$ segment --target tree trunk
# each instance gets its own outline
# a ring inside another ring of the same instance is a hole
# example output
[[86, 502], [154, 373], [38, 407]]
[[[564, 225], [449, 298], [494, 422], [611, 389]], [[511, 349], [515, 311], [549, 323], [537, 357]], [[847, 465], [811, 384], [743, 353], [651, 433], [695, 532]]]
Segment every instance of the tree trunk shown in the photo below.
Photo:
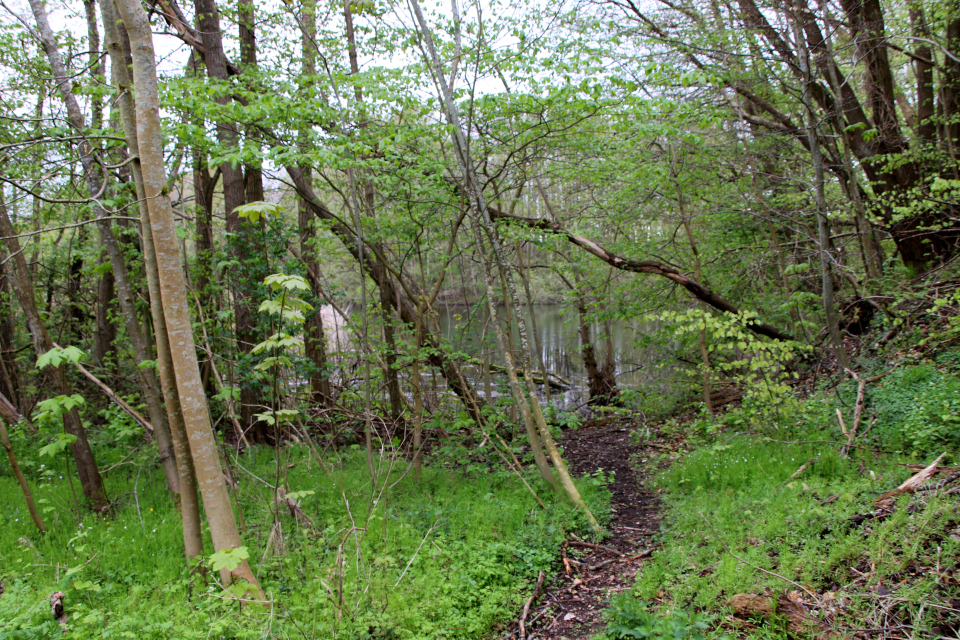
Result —
[[[169, 427], [165, 418], [156, 380], [151, 369], [139, 367], [141, 363], [152, 360], [137, 313], [135, 299], [124, 256], [105, 212], [99, 204], [93, 204], [101, 243], [109, 257], [120, 308], [138, 366], [138, 377], [144, 400], [147, 405], [162, 465], [169, 489], [174, 492], [179, 492], [179, 481]], [[72, 88], [71, 80], [61, 62], [59, 50], [41, 2], [37, 0], [32, 0], [31, 5], [40, 30], [45, 52], [51, 65], [63, 101], [67, 109], [70, 124], [77, 132], [82, 132], [85, 126], [84, 117]], [[108, 177], [95, 163], [92, 147], [85, 143], [81, 148], [81, 161], [91, 195], [104, 191]], [[96, 25], [95, 17], [87, 16]]]
[[14, 310], [11, 300], [10, 283], [11, 279], [4, 264], [6, 252], [5, 245], [0, 244], [0, 382], [3, 386], [2, 391], [12, 402], [15, 407], [22, 407], [20, 376], [16, 358]]
[[[112, 354], [115, 365], [117, 362], [117, 355], [115, 350], [116, 328], [110, 316], [115, 296], [115, 284], [112, 270], [104, 272], [99, 278], [97, 286], [96, 329], [94, 337], [94, 343], [91, 356], [91, 361], [99, 367], [106, 367], [108, 355]], [[99, 260], [101, 267], [105, 259], [102, 253]]]
[[[236, 209], [247, 202], [247, 182], [241, 167], [225, 161], [220, 166], [223, 188], [226, 230], [231, 235], [231, 249], [233, 257], [242, 267], [232, 280], [236, 345], [239, 354], [249, 354], [260, 340], [255, 314], [251, 311], [251, 300], [255, 297], [259, 284], [267, 274], [250, 266], [263, 255], [257, 226], [242, 223]], [[209, 77], [214, 81], [227, 82], [229, 75], [223, 46], [219, 15], [215, 0], [195, 0], [195, 10], [204, 50], [204, 59]], [[253, 441], [263, 443], [267, 440], [266, 424], [256, 418], [264, 403], [260, 390], [250, 384], [241, 382], [241, 425]], [[235, 123], [219, 122], [216, 125], [218, 141], [225, 148], [238, 148], [240, 144], [238, 128]], [[224, 106], [231, 100], [228, 96], [219, 95], [214, 100]], [[256, 193], [257, 178], [252, 175], [250, 183], [252, 192]], [[262, 186], [259, 193], [262, 200]]]
[[203, 554], [203, 548], [196, 476], [182, 414], [161, 300], [159, 278], [140, 164], [135, 111], [132, 94], [133, 87], [126, 55], [130, 50], [124, 27], [118, 21], [118, 15], [112, 0], [101, 0], [101, 9], [105, 30], [106, 47], [111, 59], [112, 80], [118, 91], [117, 101], [124, 133], [130, 153], [137, 155], [131, 164], [133, 181], [137, 192], [143, 238], [143, 256], [157, 351], [157, 366], [176, 459], [179, 484], [182, 527], [186, 558], [191, 559]]
[[[31, 335], [37, 357], [46, 353], [54, 347], [36, 306], [34, 290], [29, 271], [13, 226], [4, 203], [0, 197], [0, 236], [5, 237], [4, 241], [9, 255], [8, 272], [14, 292], [23, 310], [27, 327]], [[70, 446], [83, 492], [94, 511], [104, 511], [109, 505], [96, 462], [86, 436], [78, 411], [74, 408], [63, 415], [64, 432], [77, 438]], [[46, 366], [45, 371], [60, 395], [70, 396], [73, 392], [61, 367]]]
[[[129, 34], [133, 57], [133, 72], [136, 100], [136, 119], [142, 180], [158, 270], [162, 306], [171, 348], [172, 361], [186, 429], [215, 550], [236, 549], [242, 545], [224, 478], [198, 366], [186, 285], [181, 262], [172, 208], [166, 192], [166, 173], [163, 161], [163, 142], [155, 59], [151, 27], [145, 11], [137, 0], [120, 0], [117, 7]], [[262, 592], [248, 563], [245, 559], [236, 569], [223, 577], [227, 581], [231, 576], [247, 580], [262, 598]]]
[[19, 466], [15, 453], [13, 449], [5, 423], [9, 423], [12, 427], [17, 425], [22, 419], [18, 412], [6, 397], [0, 394], [0, 446], [6, 449], [8, 460], [23, 494], [30, 514], [41, 535], [46, 534], [46, 528], [38, 512], [34, 502], [31, 490]]
[[[582, 499], [554, 442], [541, 410], [534, 383], [530, 374], [528, 341], [520, 301], [505, 259], [503, 248], [491, 219], [485, 198], [479, 186], [462, 127], [459, 112], [447, 83], [433, 42], [433, 38], [422, 12], [418, 0], [410, 0], [426, 49], [427, 62], [440, 89], [440, 98], [444, 105], [445, 114], [452, 129], [452, 140], [463, 182], [463, 187], [469, 196], [469, 203], [473, 215], [477, 246], [482, 250], [483, 245], [480, 228], [481, 223], [492, 244], [497, 267], [507, 283], [509, 296], [504, 302], [513, 305], [516, 315], [527, 388], [531, 402], [528, 406], [521, 394], [513, 393], [521, 408], [528, 407], [539, 430], [540, 438], [555, 468], [561, 484], [571, 502], [582, 511], [595, 530], [600, 530], [600, 525]], [[510, 352], [505, 347], [505, 342], [500, 341], [512, 387], [519, 389]], [[492, 296], [493, 292], [492, 279], [488, 272], [487, 281], [488, 304], [495, 327], [500, 331]]]
[[802, 98], [806, 111], [810, 152], [814, 171], [814, 195], [818, 228], [819, 257], [821, 269], [822, 297], [830, 346], [839, 364], [845, 368], [850, 368], [850, 363], [839, 332], [838, 321], [834, 291], [833, 272], [830, 251], [830, 233], [824, 186], [824, 170], [817, 119], [810, 101], [808, 88], [813, 82], [810, 70], [809, 60], [802, 35], [797, 26], [797, 40], [801, 47], [799, 61], [806, 81]]

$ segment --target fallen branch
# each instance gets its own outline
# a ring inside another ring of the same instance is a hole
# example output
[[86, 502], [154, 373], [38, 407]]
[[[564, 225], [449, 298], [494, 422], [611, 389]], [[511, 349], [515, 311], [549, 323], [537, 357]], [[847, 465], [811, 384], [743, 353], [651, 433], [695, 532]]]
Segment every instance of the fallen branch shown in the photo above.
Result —
[[862, 420], [865, 402], [865, 390], [868, 383], [876, 382], [884, 377], [886, 373], [868, 378], [861, 378], [857, 373], [850, 369], [844, 369], [856, 382], [858, 386], [852, 425], [848, 431], [844, 428], [843, 421], [839, 408], [837, 410], [842, 429], [847, 438], [847, 443], [841, 448], [841, 455], [845, 457], [854, 443]]
[[787, 481], [780, 485], [781, 486], [785, 485], [789, 481], [794, 479], [801, 475], [810, 465], [814, 464], [820, 460], [820, 456], [816, 456], [801, 465], [790, 477]]
[[567, 543], [571, 546], [587, 548], [609, 552], [619, 556], [623, 555], [621, 552], [614, 548], [609, 546], [577, 541], [570, 541]]
[[932, 477], [939, 463], [948, 453], [944, 452], [932, 463], [916, 474], [909, 478], [896, 488], [883, 494], [874, 500], [874, 504], [879, 507], [887, 507], [891, 506], [892, 498], [905, 493], [912, 493], [916, 491], [928, 480]]
[[[548, 384], [551, 388], [559, 390], [568, 390], [573, 388], [574, 384], [555, 373], [536, 371], [531, 371], [530, 376], [533, 381], [538, 384]], [[466, 360], [470, 363], [481, 368], [485, 367], [492, 373], [499, 373], [504, 374], [508, 372], [507, 367], [491, 363], [486, 363], [474, 358]], [[515, 372], [518, 377], [525, 377], [525, 371], [515, 368]]]
[[76, 363], [77, 368], [85, 377], [96, 385], [106, 396], [139, 424], [145, 428], [148, 432], [153, 433], [154, 429], [147, 419], [134, 409], [110, 388], [82, 365], [80, 363]]
[[726, 552], [739, 561], [757, 570], [782, 580], [794, 586], [808, 594], [815, 602], [819, 602], [818, 596], [802, 585], [781, 575], [758, 566], [748, 561], [733, 553], [711, 523], [702, 512], [698, 511], [699, 516], [704, 520]]
[[937, 490], [941, 489], [960, 478], [960, 471], [955, 471], [954, 473], [932, 485], [925, 485], [915, 490], [918, 492], [923, 492]]
[[541, 594], [542, 589], [545, 577], [545, 572], [541, 569], [533, 594], [526, 600], [519, 622], [520, 640], [526, 640], [526, 635], [525, 622], [531, 606]]

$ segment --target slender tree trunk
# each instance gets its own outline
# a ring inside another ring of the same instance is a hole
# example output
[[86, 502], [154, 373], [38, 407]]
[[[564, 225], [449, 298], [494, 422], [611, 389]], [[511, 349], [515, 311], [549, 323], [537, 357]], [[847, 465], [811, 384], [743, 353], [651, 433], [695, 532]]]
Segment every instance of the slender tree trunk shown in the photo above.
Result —
[[[327, 352], [321, 307], [324, 303], [317, 257], [315, 222], [316, 216], [304, 197], [297, 200], [301, 258], [307, 270], [307, 278], [311, 288], [313, 310], [307, 313], [304, 326], [304, 352], [312, 367], [310, 385], [312, 398], [323, 406], [328, 406], [332, 401], [331, 391], [327, 368]], [[316, 77], [316, 0], [305, 0], [302, 4], [301, 23], [302, 73], [307, 78]], [[300, 133], [300, 147], [306, 151], [309, 147], [309, 132], [303, 129]], [[312, 180], [312, 172], [309, 167], [301, 167], [304, 179], [309, 184]]]
[[195, 150], [193, 156], [194, 169], [193, 174], [194, 196], [194, 211], [196, 218], [196, 260], [193, 273], [197, 293], [203, 298], [209, 299], [211, 292], [210, 288], [213, 276], [213, 261], [214, 251], [213, 228], [213, 192], [215, 187], [206, 163], [205, 154], [199, 150]]
[[814, 191], [818, 232], [819, 253], [821, 269], [822, 297], [826, 319], [829, 342], [839, 364], [847, 369], [851, 366], [839, 332], [834, 289], [832, 264], [829, 252], [830, 244], [830, 233], [824, 186], [824, 168], [817, 120], [810, 100], [809, 89], [813, 82], [806, 45], [798, 26], [794, 25], [798, 45], [801, 49], [799, 58], [805, 82], [802, 98], [806, 112], [809, 144], [814, 172]]
[[203, 548], [196, 475], [179, 397], [162, 303], [158, 270], [149, 213], [140, 165], [135, 108], [132, 95], [133, 85], [125, 51], [130, 50], [121, 43], [127, 40], [124, 27], [118, 23], [118, 15], [112, 0], [101, 0], [101, 10], [105, 27], [106, 48], [111, 58], [112, 80], [118, 91], [118, 102], [124, 133], [130, 153], [138, 155], [132, 162], [132, 175], [137, 193], [143, 237], [144, 262], [157, 350], [157, 363], [166, 411], [176, 458], [180, 495], [181, 515], [185, 554], [189, 560], [203, 554]]
[[[420, 34], [426, 46], [427, 62], [439, 87], [447, 118], [453, 131], [453, 144], [466, 191], [470, 197], [470, 206], [473, 213], [475, 232], [478, 248], [483, 246], [480, 228], [481, 223], [492, 244], [497, 267], [507, 283], [510, 297], [504, 301], [513, 305], [516, 315], [524, 366], [524, 374], [531, 403], [527, 404], [521, 393], [515, 393], [522, 410], [525, 406], [530, 410], [540, 433], [540, 439], [553, 464], [562, 485], [570, 500], [582, 510], [594, 529], [600, 530], [599, 524], [581, 497], [554, 442], [541, 410], [529, 366], [529, 349], [522, 311], [511, 274], [507, 268], [503, 248], [491, 219], [489, 210], [479, 187], [461, 123], [459, 112], [447, 83], [433, 42], [433, 38], [422, 12], [418, 0], [411, 0], [411, 5], [420, 28]], [[519, 389], [511, 354], [504, 348], [505, 362], [512, 385]], [[492, 297], [493, 292], [492, 279], [488, 274], [487, 290], [492, 319], [497, 316]], [[495, 321], [495, 327], [501, 331], [499, 324]]]
[[3, 385], [3, 394], [7, 395], [15, 407], [22, 407], [20, 377], [16, 357], [14, 311], [11, 300], [10, 283], [11, 278], [7, 274], [4, 264], [6, 252], [5, 245], [0, 244], [0, 381]]
[[[143, 8], [137, 0], [120, 0], [118, 8], [129, 35], [133, 59], [133, 72], [136, 101], [136, 119], [142, 180], [159, 275], [161, 300], [171, 348], [172, 362], [191, 451], [215, 551], [239, 548], [242, 544], [225, 482], [199, 370], [186, 287], [171, 204], [167, 195], [155, 57], [150, 23]], [[245, 559], [230, 575], [247, 581], [262, 596], [258, 582]]]
[[[96, 327], [91, 359], [94, 364], [100, 367], [106, 367], [108, 356], [113, 355], [113, 359], [116, 364], [115, 342], [117, 337], [116, 328], [111, 318], [111, 308], [115, 300], [113, 270], [104, 272], [98, 279], [97, 287]], [[102, 253], [98, 261], [101, 268], [105, 257]]]
[[[50, 351], [54, 346], [36, 306], [33, 284], [14, 229], [1, 196], [0, 198], [0, 236], [5, 237], [4, 241], [8, 254], [9, 273], [14, 292], [23, 310], [27, 327], [31, 335], [37, 357]], [[108, 502], [96, 462], [78, 412], [75, 408], [63, 415], [64, 431], [77, 439], [70, 446], [80, 480], [82, 490], [92, 509], [102, 511], [108, 507]], [[60, 395], [70, 396], [73, 392], [61, 367], [46, 366], [45, 371]]]
[[[392, 305], [388, 288], [380, 287], [380, 308], [384, 339], [386, 350], [384, 361], [384, 374], [389, 397], [391, 418], [395, 424], [402, 424], [403, 405], [396, 365], [397, 353], [392, 314], [389, 312]], [[359, 72], [358, 55], [350, 0], [344, 0], [343, 5], [351, 75], [356, 76]], [[376, 217], [375, 202], [376, 192], [374, 184], [364, 169], [354, 170], [354, 175], [359, 174], [364, 176], [362, 183], [363, 190], [362, 203], [366, 215], [372, 219]], [[367, 127], [366, 117], [362, 113], [363, 109], [363, 93], [358, 83], [355, 88], [355, 97], [362, 114], [358, 125], [362, 129]], [[393, 279], [382, 265], [383, 272], [382, 279]]]
[[[697, 281], [703, 283], [702, 270], [702, 265], [698, 247], [694, 237], [689, 216], [687, 211], [685, 195], [680, 185], [679, 174], [675, 149], [671, 149], [671, 171], [677, 195], [677, 201], [682, 223], [695, 263], [695, 277]], [[699, 306], [703, 319], [703, 323], [698, 340], [701, 357], [703, 398], [707, 411], [712, 414], [714, 410], [712, 399], [710, 374], [711, 366], [707, 344], [706, 314], [708, 314], [707, 305], [701, 300]]]
[[529, 273], [524, 264], [522, 247], [518, 240], [516, 247], [516, 253], [518, 261], [518, 269], [524, 289], [526, 298], [528, 314], [531, 322], [531, 328], [533, 336], [533, 347], [535, 351], [534, 363], [538, 366], [543, 373], [545, 382], [543, 386], [548, 407], [551, 405], [551, 388], [545, 363], [543, 359], [543, 352], [535, 317], [533, 298], [531, 291], [529, 280]]
[[[243, 266], [232, 280], [236, 344], [239, 354], [249, 354], [259, 341], [259, 334], [255, 316], [251, 309], [251, 302], [265, 274], [252, 266], [263, 254], [257, 225], [242, 223], [236, 209], [247, 202], [247, 182], [242, 168], [225, 161], [220, 167], [223, 185], [226, 231], [231, 234], [231, 248], [234, 259]], [[229, 77], [222, 39], [219, 15], [215, 0], [195, 0], [195, 10], [204, 49], [204, 58], [209, 78], [224, 84]], [[255, 418], [264, 403], [261, 392], [250, 384], [241, 383], [241, 426], [255, 442], [266, 443], [267, 435], [266, 424]], [[216, 125], [218, 141], [225, 148], [237, 148], [240, 144], [238, 128], [235, 123], [219, 122]], [[214, 99], [218, 104], [225, 105], [230, 101], [230, 97], [221, 95]], [[249, 182], [252, 194], [256, 195], [257, 182], [255, 174]], [[259, 194], [262, 200], [262, 185]]]
[[[109, 258], [118, 296], [119, 304], [138, 365], [148, 360], [152, 360], [137, 313], [134, 295], [124, 257], [105, 212], [98, 203], [94, 207], [101, 242]], [[158, 385], [151, 369], [138, 367], [139, 380], [144, 399], [147, 405], [168, 487], [175, 492], [179, 492], [179, 482], [169, 428], [164, 415]], [[41, 2], [37, 0], [32, 0], [31, 5], [41, 33], [41, 37], [63, 101], [68, 111], [68, 119], [75, 130], [79, 132], [85, 128], [84, 117], [72, 88], [70, 79], [60, 61], [60, 54]], [[81, 163], [86, 174], [89, 192], [93, 194], [105, 191], [108, 176], [96, 165], [93, 150], [88, 143], [81, 146]], [[95, 35], [96, 17], [88, 13], [88, 23], [92, 21]]]
[[6, 397], [0, 394], [0, 445], [6, 450], [9, 463], [20, 486], [31, 517], [41, 534], [46, 534], [46, 528], [39, 514], [33, 499], [31, 490], [20, 468], [8, 434], [7, 428], [5, 423], [9, 423], [11, 427], [15, 426], [23, 419], [13, 405]]

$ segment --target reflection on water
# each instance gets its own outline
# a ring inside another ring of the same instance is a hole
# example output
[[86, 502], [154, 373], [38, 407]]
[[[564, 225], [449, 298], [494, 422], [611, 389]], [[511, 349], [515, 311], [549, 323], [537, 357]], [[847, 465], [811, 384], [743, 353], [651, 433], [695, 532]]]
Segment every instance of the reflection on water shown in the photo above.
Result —
[[[530, 339], [532, 351], [538, 349], [546, 370], [563, 377], [574, 385], [568, 392], [552, 392], [552, 400], [562, 408], [573, 408], [587, 400], [587, 381], [582, 359], [577, 313], [560, 305], [538, 305], [533, 308], [538, 340]], [[646, 393], [663, 393], [668, 391], [668, 372], [656, 368], [664, 353], [655, 347], [644, 348], [639, 343], [646, 325], [639, 321], [616, 321], [609, 324], [596, 323], [590, 328], [598, 362], [603, 363], [611, 345], [618, 384]], [[503, 364], [486, 307], [449, 306], [440, 309], [440, 323], [443, 336], [453, 349], [481, 360], [488, 359], [497, 364]], [[470, 366], [466, 373], [481, 391], [484, 387], [484, 379], [478, 368]], [[514, 354], [518, 358], [520, 347], [519, 334], [514, 326], [513, 334]], [[494, 383], [504, 380], [504, 376], [494, 376]], [[527, 332], [532, 334], [532, 325], [527, 321]], [[533, 362], [534, 369], [540, 368], [536, 357]], [[504, 318], [502, 307], [498, 315]]]

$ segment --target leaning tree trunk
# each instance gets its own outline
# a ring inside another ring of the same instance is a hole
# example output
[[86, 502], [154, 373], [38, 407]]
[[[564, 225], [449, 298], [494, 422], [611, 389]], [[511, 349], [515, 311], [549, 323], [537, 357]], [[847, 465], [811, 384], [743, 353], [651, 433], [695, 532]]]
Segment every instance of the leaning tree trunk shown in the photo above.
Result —
[[[36, 305], [33, 283], [14, 228], [7, 213], [5, 205], [0, 197], [0, 236], [4, 237], [10, 267], [7, 272], [11, 277], [13, 290], [23, 310], [27, 327], [31, 335], [35, 351], [38, 357], [53, 349], [54, 345], [43, 323]], [[64, 431], [77, 438], [70, 446], [77, 469], [83, 493], [95, 511], [105, 510], [109, 505], [96, 462], [78, 412], [75, 408], [63, 415]], [[44, 369], [60, 395], [69, 396], [73, 393], [62, 368], [49, 365]]]
[[[151, 26], [145, 11], [137, 0], [119, 0], [118, 9], [128, 33], [132, 50], [138, 148], [143, 185], [159, 276], [161, 301], [171, 349], [172, 362], [185, 424], [215, 551], [240, 548], [242, 544], [227, 490], [198, 365], [185, 277], [183, 272], [172, 207], [166, 191], [166, 171], [164, 166], [162, 126], [159, 111], [159, 95]], [[247, 561], [243, 560], [225, 579], [229, 580], [231, 576], [246, 580], [262, 596], [258, 583]]]
[[22, 492], [30, 514], [41, 535], [46, 533], [46, 528], [35, 505], [30, 487], [22, 473], [12, 446], [5, 423], [9, 423], [12, 427], [22, 421], [22, 417], [13, 405], [4, 395], [0, 392], [0, 444], [7, 452], [7, 457]]
[[[202, 530], [200, 519], [197, 480], [175, 379], [172, 358], [161, 300], [159, 278], [139, 157], [135, 157], [132, 163], [132, 175], [137, 194], [143, 235], [144, 262], [157, 350], [157, 367], [176, 458], [180, 492], [181, 515], [185, 554], [189, 560], [203, 554]], [[128, 48], [121, 43], [129, 41], [121, 33], [122, 26], [118, 22], [117, 13], [112, 0], [102, 0], [101, 5], [107, 50], [111, 57], [112, 80], [118, 91], [118, 102], [124, 133], [130, 152], [136, 156], [139, 152], [135, 111], [131, 90], [133, 86], [127, 59]]]
[[[164, 414], [158, 386], [152, 371], [139, 365], [152, 359], [139, 321], [133, 290], [123, 254], [106, 214], [99, 203], [94, 203], [94, 209], [101, 241], [109, 257], [124, 323], [133, 348], [138, 367], [138, 376], [144, 400], [147, 405], [162, 465], [169, 489], [174, 492], [179, 492], [179, 481], [169, 427]], [[85, 120], [78, 101], [73, 91], [71, 80], [61, 62], [59, 49], [40, 0], [31, 0], [31, 6], [40, 31], [43, 45], [55, 77], [61, 97], [67, 109], [69, 122], [78, 133], [84, 130]], [[81, 145], [81, 160], [91, 195], [104, 191], [107, 175], [100, 170], [96, 163], [92, 148], [87, 142]]]
[[[478, 248], [482, 251], [482, 235], [480, 229], [482, 225], [492, 245], [496, 265], [507, 284], [508, 291], [504, 292], [505, 302], [512, 305], [515, 311], [521, 343], [521, 353], [527, 389], [531, 401], [529, 407], [539, 431], [540, 439], [554, 466], [561, 484], [570, 500], [584, 513], [594, 529], [599, 530], [600, 525], [582, 499], [566, 467], [543, 416], [530, 370], [529, 345], [521, 306], [512, 275], [507, 266], [504, 250], [490, 216], [490, 212], [480, 188], [461, 124], [459, 111], [445, 77], [434, 45], [432, 35], [421, 10], [418, 0], [410, 0], [426, 49], [425, 54], [433, 76], [439, 87], [446, 117], [452, 129], [452, 142], [473, 217]], [[519, 388], [510, 352], [503, 347], [505, 361], [512, 386]], [[487, 305], [491, 307], [491, 317], [497, 327], [495, 306], [490, 298]], [[488, 272], [487, 279], [488, 297], [492, 292], [492, 277]], [[527, 404], [521, 393], [521, 408]]]

